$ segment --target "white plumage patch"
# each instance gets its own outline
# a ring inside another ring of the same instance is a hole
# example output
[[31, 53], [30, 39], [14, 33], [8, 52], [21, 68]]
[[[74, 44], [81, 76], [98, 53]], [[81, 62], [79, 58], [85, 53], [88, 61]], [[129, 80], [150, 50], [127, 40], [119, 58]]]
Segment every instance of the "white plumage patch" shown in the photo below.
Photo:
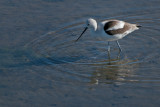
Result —
[[115, 30], [123, 28], [125, 23], [122, 21], [116, 21], [116, 24], [112, 27], [107, 29], [107, 31], [111, 30]]

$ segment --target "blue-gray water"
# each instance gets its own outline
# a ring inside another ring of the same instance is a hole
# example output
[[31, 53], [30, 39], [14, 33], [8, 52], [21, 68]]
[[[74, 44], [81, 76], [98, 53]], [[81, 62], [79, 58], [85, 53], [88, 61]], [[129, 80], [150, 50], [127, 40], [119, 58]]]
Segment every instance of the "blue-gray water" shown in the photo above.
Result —
[[[0, 65], [0, 107], [87, 107], [89, 106], [96, 107], [160, 107], [160, 28], [160, 1], [158, 0], [87, 0], [83, 1], [71, 0], [1, 0], [0, 3]], [[143, 26], [142, 28], [136, 31], [119, 41], [123, 50], [120, 60], [115, 59], [118, 52], [118, 48], [114, 42], [111, 43], [112, 60], [110, 65], [108, 62], [107, 51], [107, 42], [102, 39], [95, 39], [87, 31], [85, 34], [76, 44], [75, 41], [84, 28], [84, 21], [90, 17], [94, 18], [99, 22], [108, 19], [117, 19], [126, 21], [132, 23], [137, 23]]]

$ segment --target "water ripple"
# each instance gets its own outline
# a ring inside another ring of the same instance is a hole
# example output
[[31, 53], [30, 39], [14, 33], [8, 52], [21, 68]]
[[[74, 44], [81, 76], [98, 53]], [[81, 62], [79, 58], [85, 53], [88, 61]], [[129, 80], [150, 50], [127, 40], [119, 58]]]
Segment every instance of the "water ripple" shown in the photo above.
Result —
[[[78, 20], [74, 22], [68, 23], [62, 26], [56, 30], [51, 31], [43, 35], [27, 44], [26, 44], [25, 48], [31, 49], [38, 57], [38, 62], [32, 62], [35, 63], [41, 63], [44, 67], [42, 72], [47, 72], [52, 75], [45, 74], [44, 76], [52, 80], [60, 82], [77, 83], [89, 83], [93, 84], [104, 83], [112, 83], [121, 84], [131, 82], [137, 82], [141, 83], [152, 82], [159, 83], [160, 78], [149, 77], [149, 75], [140, 76], [134, 75], [139, 71], [143, 70], [143, 66], [144, 64], [149, 66], [154, 64], [159, 60], [159, 50], [160, 44], [159, 46], [160, 41], [158, 33], [159, 33], [159, 23], [156, 22], [160, 20], [156, 17], [157, 12], [139, 12], [136, 14], [123, 15], [111, 17], [110, 18], [126, 19], [126, 21], [133, 22], [142, 24], [143, 27], [139, 30], [126, 37], [125, 39], [120, 40], [120, 45], [121, 43], [123, 49], [123, 53], [120, 60], [115, 59], [118, 52], [118, 50], [113, 41], [112, 44], [112, 59], [110, 64], [107, 57], [106, 47], [107, 49], [107, 43], [102, 39], [97, 40], [91, 37], [89, 33], [86, 33], [83, 39], [77, 43], [74, 42], [83, 29], [84, 19]], [[42, 68], [41, 66], [38, 67], [33, 68], [39, 73]], [[150, 16], [154, 14], [154, 19]], [[155, 26], [151, 26], [152, 23]]]

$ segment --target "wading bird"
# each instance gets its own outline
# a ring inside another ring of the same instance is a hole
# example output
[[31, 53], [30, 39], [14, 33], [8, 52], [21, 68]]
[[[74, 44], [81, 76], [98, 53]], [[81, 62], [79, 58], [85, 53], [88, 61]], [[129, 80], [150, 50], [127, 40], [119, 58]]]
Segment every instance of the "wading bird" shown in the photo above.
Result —
[[118, 20], [106, 20], [102, 22], [101, 21], [98, 25], [95, 19], [89, 18], [86, 22], [86, 26], [84, 30], [81, 34], [76, 41], [78, 41], [89, 27], [92, 35], [105, 37], [105, 40], [108, 41], [108, 50], [107, 48], [109, 58], [110, 60], [110, 41], [116, 41], [117, 44], [119, 48], [119, 52], [118, 57], [119, 59], [120, 54], [122, 51], [121, 47], [118, 41], [118, 40], [123, 38], [124, 37], [128, 34], [134, 31], [139, 29], [140, 26], [141, 28], [141, 26], [137, 24], [133, 24]]

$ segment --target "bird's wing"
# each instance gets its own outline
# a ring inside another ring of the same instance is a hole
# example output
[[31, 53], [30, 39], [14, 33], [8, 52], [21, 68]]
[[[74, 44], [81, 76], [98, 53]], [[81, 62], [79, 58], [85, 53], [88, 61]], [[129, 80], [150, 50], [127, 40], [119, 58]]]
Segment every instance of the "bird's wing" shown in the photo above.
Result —
[[115, 20], [111, 20], [107, 22], [104, 24], [104, 30], [106, 31], [115, 30], [122, 29], [123, 28], [125, 23], [122, 21]]
[[[104, 26], [104, 28], [105, 32], [109, 35], [123, 34], [125, 34], [125, 35], [131, 32], [131, 28], [132, 28], [131, 24], [123, 22], [122, 20], [121, 22], [119, 21], [117, 22], [109, 22], [105, 25], [107, 26]], [[106, 29], [108, 24], [108, 26], [111, 26], [107, 29]]]

